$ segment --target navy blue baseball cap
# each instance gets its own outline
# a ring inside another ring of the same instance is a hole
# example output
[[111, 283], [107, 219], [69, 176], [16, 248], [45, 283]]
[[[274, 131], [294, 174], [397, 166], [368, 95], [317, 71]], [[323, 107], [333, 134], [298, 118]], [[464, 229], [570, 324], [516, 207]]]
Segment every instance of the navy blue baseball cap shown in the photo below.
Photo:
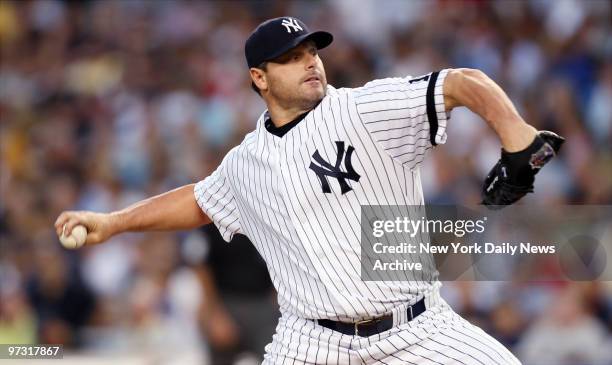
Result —
[[291, 17], [280, 17], [265, 21], [258, 26], [250, 35], [245, 44], [245, 54], [247, 62], [249, 68], [253, 67], [257, 67], [262, 63], [273, 59], [281, 55], [306, 40], [313, 40], [319, 50], [326, 47], [334, 40], [332, 34], [324, 31], [317, 31], [311, 32], [305, 24], [297, 18]]

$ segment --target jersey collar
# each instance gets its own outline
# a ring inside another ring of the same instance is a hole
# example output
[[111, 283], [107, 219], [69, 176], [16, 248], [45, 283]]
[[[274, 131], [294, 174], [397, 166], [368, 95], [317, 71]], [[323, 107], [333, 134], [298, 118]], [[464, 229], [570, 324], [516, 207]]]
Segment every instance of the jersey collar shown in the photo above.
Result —
[[321, 101], [319, 101], [312, 109], [300, 115], [290, 122], [280, 127], [276, 127], [269, 116], [269, 113], [265, 113], [264, 118], [264, 126], [268, 132], [276, 136], [281, 138], [294, 127], [304, 119], [307, 115], [309, 113], [313, 110], [319, 105]]

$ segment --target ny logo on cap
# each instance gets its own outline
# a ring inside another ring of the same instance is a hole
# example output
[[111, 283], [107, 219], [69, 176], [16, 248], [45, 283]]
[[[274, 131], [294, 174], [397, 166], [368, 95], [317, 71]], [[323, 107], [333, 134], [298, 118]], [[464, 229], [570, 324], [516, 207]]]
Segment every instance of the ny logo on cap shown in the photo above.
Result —
[[283, 25], [286, 29], [288, 33], [291, 33], [293, 27], [293, 31], [297, 32], [299, 31], [303, 31], [303, 29], [298, 23], [296, 19], [292, 18], [285, 18], [284, 20], [283, 18], [281, 25]]

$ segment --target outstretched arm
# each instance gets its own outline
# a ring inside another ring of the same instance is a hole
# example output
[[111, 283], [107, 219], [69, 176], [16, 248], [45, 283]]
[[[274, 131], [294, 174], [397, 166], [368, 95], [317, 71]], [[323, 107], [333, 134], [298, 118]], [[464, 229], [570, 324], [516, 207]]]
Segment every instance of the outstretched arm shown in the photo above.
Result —
[[485, 120], [494, 130], [499, 137], [503, 148], [508, 152], [514, 152], [523, 150], [533, 142], [538, 131], [528, 124], [521, 118], [513, 104], [503, 90], [492, 80], [480, 70], [461, 68], [449, 71], [444, 84], [444, 98], [446, 110], [449, 111], [458, 106], [465, 106]]
[[93, 244], [102, 242], [114, 235], [124, 232], [132, 231], [179, 230], [192, 229], [211, 222], [198, 206], [194, 194], [194, 184], [189, 184], [159, 195], [138, 202], [122, 210], [110, 213], [99, 213], [84, 211], [67, 211], [60, 214], [55, 223], [56, 231], [59, 237], [64, 231], [68, 235], [76, 225], [84, 225], [88, 232], [86, 244]]
[[486, 177], [483, 187], [483, 199], [482, 203], [492, 209], [499, 209], [504, 206], [512, 204], [534, 189], [535, 176], [543, 166], [556, 156], [565, 139], [549, 131], [538, 131], [523, 120], [510, 100], [500, 87], [481, 71], [470, 69], [456, 69], [449, 72], [444, 83], [444, 97], [445, 107], [448, 111], [457, 106], [465, 106], [480, 116], [493, 128], [500, 139], [503, 147], [500, 159]]

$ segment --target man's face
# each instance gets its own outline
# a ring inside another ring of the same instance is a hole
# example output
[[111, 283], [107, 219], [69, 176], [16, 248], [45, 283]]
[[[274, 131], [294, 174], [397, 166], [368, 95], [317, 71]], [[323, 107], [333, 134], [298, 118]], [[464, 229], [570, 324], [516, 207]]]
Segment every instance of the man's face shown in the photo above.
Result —
[[318, 51], [314, 42], [308, 41], [297, 46], [275, 59], [268, 62], [266, 68], [265, 75], [268, 97], [273, 98], [281, 107], [288, 108], [292, 108], [297, 107], [305, 109], [309, 109], [313, 107], [325, 96], [327, 83], [325, 72], [322, 62], [318, 55]]

